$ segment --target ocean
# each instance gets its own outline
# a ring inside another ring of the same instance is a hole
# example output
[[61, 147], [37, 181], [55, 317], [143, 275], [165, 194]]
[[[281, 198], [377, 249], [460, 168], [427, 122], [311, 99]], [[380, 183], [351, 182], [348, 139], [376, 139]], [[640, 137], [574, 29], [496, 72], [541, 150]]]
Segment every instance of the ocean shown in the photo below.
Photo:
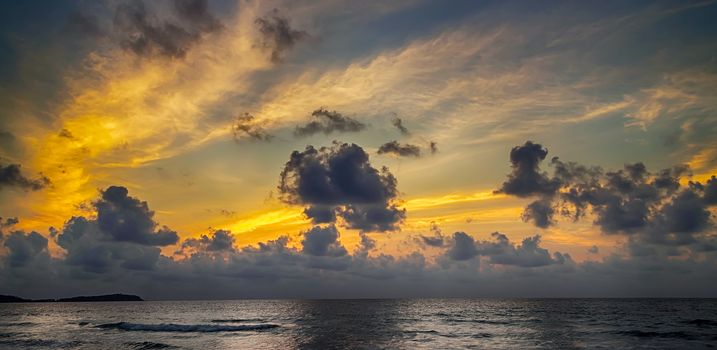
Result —
[[653, 349], [696, 349], [717, 347], [717, 299], [396, 299], [392, 300], [246, 300], [224, 301], [161, 301], [93, 303], [38, 303], [0, 304], [0, 349], [346, 349], [623, 349], [630, 348]]

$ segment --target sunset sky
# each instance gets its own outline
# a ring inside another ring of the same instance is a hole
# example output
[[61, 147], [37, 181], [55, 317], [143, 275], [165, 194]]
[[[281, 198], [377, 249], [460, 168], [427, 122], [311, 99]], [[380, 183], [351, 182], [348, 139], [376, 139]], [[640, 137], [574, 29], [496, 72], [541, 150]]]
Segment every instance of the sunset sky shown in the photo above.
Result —
[[42, 297], [126, 291], [154, 298], [465, 296], [717, 296], [717, 246], [717, 137], [717, 4], [713, 1], [609, 1], [605, 2], [443, 1], [77, 1], [3, 1], [0, 13], [0, 294]]

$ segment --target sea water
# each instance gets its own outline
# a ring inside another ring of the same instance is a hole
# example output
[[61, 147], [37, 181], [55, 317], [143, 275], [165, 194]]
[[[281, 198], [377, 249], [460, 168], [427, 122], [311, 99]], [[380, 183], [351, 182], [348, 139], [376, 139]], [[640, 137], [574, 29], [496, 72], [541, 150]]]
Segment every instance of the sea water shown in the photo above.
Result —
[[717, 299], [401, 299], [395, 300], [247, 300], [225, 301], [166, 301], [87, 303], [38, 303], [0, 304], [0, 349], [323, 349], [441, 349], [464, 348], [489, 349], [615, 349], [630, 348], [695, 349], [717, 347]]

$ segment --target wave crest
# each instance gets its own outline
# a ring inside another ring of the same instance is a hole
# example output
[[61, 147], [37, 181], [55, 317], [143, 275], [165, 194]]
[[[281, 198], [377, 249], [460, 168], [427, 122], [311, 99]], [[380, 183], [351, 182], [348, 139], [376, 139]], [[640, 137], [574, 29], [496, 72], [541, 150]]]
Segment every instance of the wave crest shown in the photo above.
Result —
[[106, 329], [114, 329], [128, 331], [164, 332], [227, 332], [266, 330], [280, 327], [278, 325], [272, 324], [240, 325], [220, 325], [198, 324], [144, 324], [124, 322], [117, 322], [98, 325], [97, 328]]

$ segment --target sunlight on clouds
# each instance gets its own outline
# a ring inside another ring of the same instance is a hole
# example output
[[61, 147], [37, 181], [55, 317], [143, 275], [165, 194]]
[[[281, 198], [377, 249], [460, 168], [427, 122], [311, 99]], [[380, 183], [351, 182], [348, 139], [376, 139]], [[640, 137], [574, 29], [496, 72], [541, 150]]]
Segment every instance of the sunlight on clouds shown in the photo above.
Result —
[[[251, 8], [244, 7], [232, 26], [201, 42], [182, 60], [160, 58], [146, 59], [138, 58], [127, 52], [116, 49], [104, 54], [93, 54], [88, 64], [93, 74], [102, 77], [100, 81], [79, 78], [70, 82], [72, 98], [59, 113], [58, 129], [47, 132], [33, 142], [34, 158], [31, 165], [52, 179], [53, 185], [46, 193], [44, 201], [36, 203], [38, 210], [52, 216], [55, 226], [75, 212], [75, 204], [95, 197], [97, 184], [102, 182], [102, 168], [115, 167], [138, 167], [155, 160], [173, 156], [203, 144], [214, 129], [211, 122], [205, 121], [205, 109], [223, 98], [227, 91], [239, 92], [247, 87], [246, 77], [253, 72], [270, 67], [263, 52], [254, 48], [253, 29], [255, 15]], [[72, 137], [59, 137], [58, 130], [67, 130]], [[233, 112], [227, 112], [227, 121]]]

